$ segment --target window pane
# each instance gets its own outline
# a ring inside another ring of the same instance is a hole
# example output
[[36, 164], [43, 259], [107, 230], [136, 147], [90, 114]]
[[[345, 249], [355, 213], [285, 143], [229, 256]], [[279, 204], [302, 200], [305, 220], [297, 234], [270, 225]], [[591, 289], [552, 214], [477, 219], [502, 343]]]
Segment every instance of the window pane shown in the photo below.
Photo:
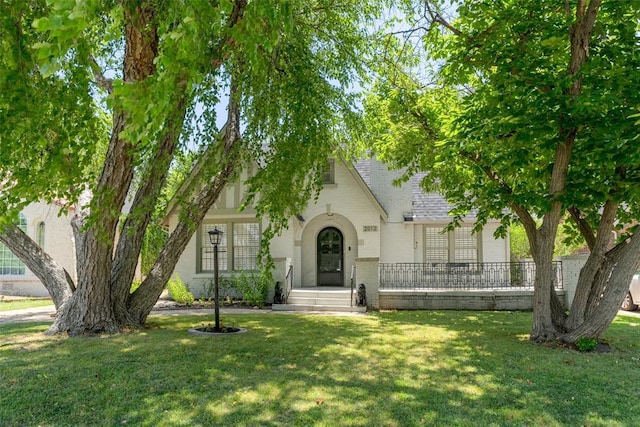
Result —
[[472, 227], [461, 227], [455, 230], [455, 262], [477, 262], [477, 237], [472, 234]]
[[46, 227], [44, 222], [40, 222], [37, 229], [36, 240], [39, 246], [44, 249], [45, 235], [45, 229]]
[[219, 270], [227, 270], [227, 238], [228, 234], [227, 225], [223, 223], [219, 224], [208, 223], [202, 225], [201, 242], [201, 271], [214, 271], [214, 249], [209, 237], [208, 231], [216, 228], [222, 232], [220, 243], [218, 247], [218, 252]]
[[257, 270], [257, 260], [261, 239], [259, 223], [235, 223], [233, 226], [233, 232], [234, 270]]
[[335, 182], [335, 160], [333, 159], [329, 159], [326, 165], [324, 166], [323, 171], [323, 184], [334, 184]]
[[[4, 245], [0, 242], [0, 275], [25, 275], [25, 265]], [[20, 213], [18, 225], [25, 233], [26, 231], [26, 219], [23, 214]]]
[[448, 237], [447, 233], [441, 234], [442, 227], [425, 227], [425, 262], [448, 262], [448, 254], [449, 250], [448, 245]]

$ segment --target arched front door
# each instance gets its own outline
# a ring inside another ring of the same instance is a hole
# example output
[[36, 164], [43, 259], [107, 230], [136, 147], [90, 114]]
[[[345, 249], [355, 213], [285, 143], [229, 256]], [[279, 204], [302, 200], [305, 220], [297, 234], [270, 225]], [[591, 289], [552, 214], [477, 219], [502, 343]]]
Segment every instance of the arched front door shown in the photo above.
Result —
[[344, 286], [343, 261], [343, 235], [337, 228], [329, 227], [320, 231], [317, 240], [317, 282], [319, 286]]

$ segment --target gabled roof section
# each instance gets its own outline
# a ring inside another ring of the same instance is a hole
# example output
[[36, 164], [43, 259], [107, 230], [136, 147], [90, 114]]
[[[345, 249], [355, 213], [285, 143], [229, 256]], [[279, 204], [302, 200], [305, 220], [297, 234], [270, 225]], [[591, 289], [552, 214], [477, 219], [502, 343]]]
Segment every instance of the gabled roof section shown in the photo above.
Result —
[[353, 165], [353, 166], [360, 176], [363, 181], [369, 188], [371, 191], [370, 169], [371, 171], [371, 159], [361, 159]]
[[[413, 200], [414, 221], [450, 221], [452, 217], [449, 213], [453, 206], [447, 202], [445, 198], [438, 192], [425, 192], [420, 185], [421, 181], [428, 174], [424, 173], [415, 174], [411, 179]], [[477, 215], [474, 209], [464, 217], [470, 220], [475, 220]]]

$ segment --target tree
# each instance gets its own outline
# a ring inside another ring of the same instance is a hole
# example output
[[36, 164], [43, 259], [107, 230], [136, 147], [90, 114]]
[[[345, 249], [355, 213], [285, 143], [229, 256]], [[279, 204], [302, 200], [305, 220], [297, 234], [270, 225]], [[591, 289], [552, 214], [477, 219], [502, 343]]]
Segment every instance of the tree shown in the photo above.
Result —
[[[405, 167], [409, 175], [418, 170], [430, 171], [423, 184], [427, 189], [439, 189], [454, 206], [454, 226], [469, 209], [478, 209], [477, 230], [490, 218], [501, 219], [501, 234], [515, 221], [523, 225], [536, 266], [532, 341], [559, 340], [572, 343], [580, 337], [597, 338], [607, 329], [616, 314], [640, 258], [640, 237], [631, 226], [639, 214], [640, 147], [634, 118], [640, 101], [640, 76], [639, 3], [595, 0], [555, 1], [500, 1], [471, 0], [458, 2], [408, 1], [403, 3], [413, 25], [387, 44], [400, 53], [383, 70], [375, 91], [367, 103], [375, 150], [397, 167]], [[552, 273], [554, 242], [561, 220], [568, 215], [573, 219], [573, 236], [582, 236], [591, 253], [580, 275], [571, 310], [566, 313], [553, 288]], [[449, 14], [443, 7], [444, 3], [457, 7]], [[612, 231], [620, 236], [611, 247]], [[418, 72], [426, 67], [432, 74]]]
[[[143, 326], [188, 241], [226, 183], [233, 180], [246, 161], [264, 165], [250, 183], [254, 203], [259, 213], [273, 220], [274, 230], [316, 190], [318, 181], [307, 177], [318, 173], [350, 121], [353, 100], [346, 89], [362, 70], [360, 63], [368, 45], [363, 23], [375, 13], [374, 2], [322, 0], [303, 2], [230, 0], [210, 1], [39, 1], [0, 2], [0, 130], [1, 240], [42, 280], [52, 296], [58, 313], [49, 333], [67, 332], [72, 335], [119, 331], [124, 326]], [[196, 145], [199, 155], [183, 194], [180, 223], [168, 238], [141, 285], [133, 293], [129, 292], [145, 234], [174, 157], [188, 145]], [[12, 222], [22, 207], [35, 200], [58, 200], [77, 207], [73, 223], [77, 256], [77, 282]], [[228, 98], [226, 125], [219, 129], [215, 124], [217, 108]], [[123, 213], [126, 198], [132, 199], [129, 213]]]

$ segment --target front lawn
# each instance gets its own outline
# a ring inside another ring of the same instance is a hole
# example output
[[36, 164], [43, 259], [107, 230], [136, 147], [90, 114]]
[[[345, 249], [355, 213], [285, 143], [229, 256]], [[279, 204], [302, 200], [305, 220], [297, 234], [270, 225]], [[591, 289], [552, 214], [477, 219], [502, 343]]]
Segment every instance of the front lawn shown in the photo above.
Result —
[[0, 324], [0, 425], [126, 425], [339, 426], [400, 426], [425, 425], [476, 426], [480, 425], [615, 426], [638, 425], [640, 410], [640, 318], [618, 317], [606, 336], [613, 350], [605, 354], [582, 353], [536, 345], [526, 340], [532, 317], [528, 312], [378, 312], [365, 317], [271, 314], [222, 315], [223, 323], [249, 328], [246, 334], [218, 337], [188, 335], [187, 329], [213, 319], [200, 316], [150, 317], [149, 329], [119, 335], [90, 338], [44, 337], [45, 324]]

